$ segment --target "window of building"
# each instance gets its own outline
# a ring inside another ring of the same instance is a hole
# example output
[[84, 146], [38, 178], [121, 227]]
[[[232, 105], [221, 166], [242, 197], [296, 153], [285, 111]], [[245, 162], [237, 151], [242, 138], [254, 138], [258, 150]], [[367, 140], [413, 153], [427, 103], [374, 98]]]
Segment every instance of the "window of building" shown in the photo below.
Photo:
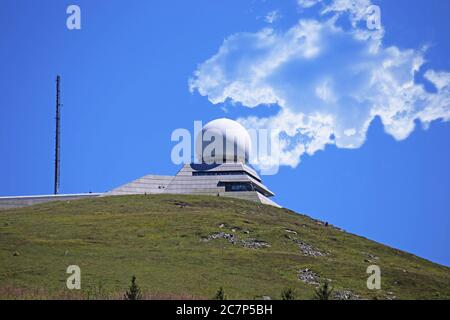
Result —
[[254, 191], [254, 189], [251, 183], [239, 182], [222, 183], [225, 187], [225, 192], [239, 192]]
[[260, 179], [250, 174], [245, 171], [196, 171], [192, 172], [193, 177], [194, 176], [213, 176], [232, 175], [247, 175], [251, 177], [260, 182]]

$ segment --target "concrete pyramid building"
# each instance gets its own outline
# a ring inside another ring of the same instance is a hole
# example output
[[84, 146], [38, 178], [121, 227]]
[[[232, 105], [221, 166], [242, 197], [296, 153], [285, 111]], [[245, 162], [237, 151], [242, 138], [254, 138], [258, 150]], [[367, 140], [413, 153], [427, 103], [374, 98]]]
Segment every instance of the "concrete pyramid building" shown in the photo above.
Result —
[[245, 164], [241, 163], [225, 163], [216, 165], [198, 164], [186, 164], [182, 168], [175, 176], [164, 176], [148, 175], [126, 184], [119, 187], [106, 194], [107, 195], [153, 194], [159, 194], [163, 193], [172, 194], [192, 194], [230, 197], [244, 199], [278, 207], [280, 206], [268, 198], [275, 195], [262, 182], [259, 176], [252, 168]]
[[204, 156], [209, 144], [201, 141], [196, 149], [197, 157], [203, 161], [199, 164], [185, 164], [175, 176], [166, 176], [148, 175], [114, 189], [104, 195], [151, 194], [192, 194], [230, 197], [249, 200], [277, 207], [281, 207], [270, 199], [275, 194], [265, 186], [257, 173], [248, 165], [250, 138], [247, 131], [237, 122], [227, 119], [218, 119], [206, 124], [202, 131], [202, 138], [207, 133], [222, 137], [224, 146], [219, 151], [215, 150], [213, 156]]

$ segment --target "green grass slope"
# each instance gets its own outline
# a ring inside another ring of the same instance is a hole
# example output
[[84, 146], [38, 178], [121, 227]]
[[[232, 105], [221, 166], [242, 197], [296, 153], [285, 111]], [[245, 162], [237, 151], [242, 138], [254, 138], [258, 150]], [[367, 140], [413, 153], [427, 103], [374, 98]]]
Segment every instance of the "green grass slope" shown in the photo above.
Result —
[[[450, 269], [409, 254], [345, 232], [336, 228], [291, 211], [239, 200], [205, 196], [151, 195], [110, 197], [64, 202], [56, 202], [0, 212], [0, 298], [119, 298], [128, 287], [132, 275], [136, 275], [138, 283], [148, 298], [211, 298], [221, 286], [229, 299], [252, 299], [264, 296], [278, 299], [285, 288], [294, 288], [299, 299], [311, 299], [316, 285], [299, 280], [300, 271], [307, 269], [321, 279], [329, 279], [336, 292], [346, 292], [364, 299], [450, 299]], [[77, 264], [81, 269], [81, 290], [76, 292], [66, 289], [66, 267]], [[372, 264], [380, 266], [382, 275], [381, 290], [368, 290], [366, 284], [368, 276], [365, 269]], [[232, 235], [231, 239], [219, 238], [225, 234]]]

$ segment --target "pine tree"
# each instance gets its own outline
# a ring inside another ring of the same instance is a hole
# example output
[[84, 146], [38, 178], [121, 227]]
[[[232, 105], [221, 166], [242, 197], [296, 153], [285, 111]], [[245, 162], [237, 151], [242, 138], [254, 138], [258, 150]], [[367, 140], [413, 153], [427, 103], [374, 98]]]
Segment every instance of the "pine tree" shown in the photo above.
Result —
[[133, 274], [131, 281], [131, 284], [128, 291], [125, 293], [124, 298], [126, 300], [141, 300], [142, 298], [141, 290], [137, 284], [136, 282], [136, 278]]
[[220, 286], [219, 290], [218, 290], [213, 298], [213, 300], [226, 300], [226, 299], [223, 288], [221, 287]]
[[315, 291], [315, 297], [313, 297], [317, 300], [332, 300], [332, 296], [333, 288], [329, 285], [328, 281], [324, 281]]

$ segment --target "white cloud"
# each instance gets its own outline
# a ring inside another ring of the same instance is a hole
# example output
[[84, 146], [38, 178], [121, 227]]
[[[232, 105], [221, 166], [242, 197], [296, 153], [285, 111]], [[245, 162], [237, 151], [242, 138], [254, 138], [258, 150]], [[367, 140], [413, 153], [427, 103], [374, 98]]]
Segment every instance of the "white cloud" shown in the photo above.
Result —
[[271, 24], [275, 22], [281, 18], [280, 14], [278, 10], [275, 10], [271, 11], [266, 15], [264, 19], [267, 23]]
[[318, 3], [322, 1], [320, 0], [297, 0], [298, 5], [303, 8], [309, 8], [314, 6]]
[[442, 90], [449, 86], [450, 82], [450, 73], [446, 72], [437, 72], [433, 70], [429, 70], [424, 74], [425, 78], [429, 80], [432, 84], [433, 83], [438, 90]]
[[371, 0], [335, 0], [331, 1], [328, 1], [322, 13], [330, 13], [328, 12], [337, 13], [350, 13], [351, 21], [355, 23], [359, 21], [364, 20], [368, 9], [371, 5]]
[[[279, 150], [280, 164], [294, 167], [298, 165], [303, 154], [312, 155], [332, 143], [341, 148], [358, 148], [365, 142], [367, 131], [375, 117], [380, 117], [386, 132], [398, 140], [406, 139], [414, 129], [417, 119], [426, 127], [436, 119], [450, 120], [450, 73], [428, 70], [423, 76], [436, 88], [435, 92], [427, 92], [422, 85], [414, 82], [414, 75], [423, 66], [425, 52], [421, 50], [402, 50], [394, 46], [386, 47], [382, 45], [383, 30], [369, 31], [357, 25], [364, 17], [363, 13], [371, 3], [367, 0], [342, 0], [326, 1], [298, 0], [299, 6], [308, 7], [320, 2], [324, 5], [323, 15], [313, 20], [301, 20], [289, 29], [283, 31], [267, 28], [255, 33], [238, 33], [227, 38], [214, 56], [201, 64], [190, 80], [190, 91], [196, 90], [216, 105], [228, 101], [253, 108], [266, 104], [277, 104], [281, 107], [277, 115], [266, 117], [255, 116], [238, 119], [245, 127], [279, 129], [282, 133], [282, 142]], [[336, 15], [348, 15], [354, 27], [345, 29], [337, 26]]]

